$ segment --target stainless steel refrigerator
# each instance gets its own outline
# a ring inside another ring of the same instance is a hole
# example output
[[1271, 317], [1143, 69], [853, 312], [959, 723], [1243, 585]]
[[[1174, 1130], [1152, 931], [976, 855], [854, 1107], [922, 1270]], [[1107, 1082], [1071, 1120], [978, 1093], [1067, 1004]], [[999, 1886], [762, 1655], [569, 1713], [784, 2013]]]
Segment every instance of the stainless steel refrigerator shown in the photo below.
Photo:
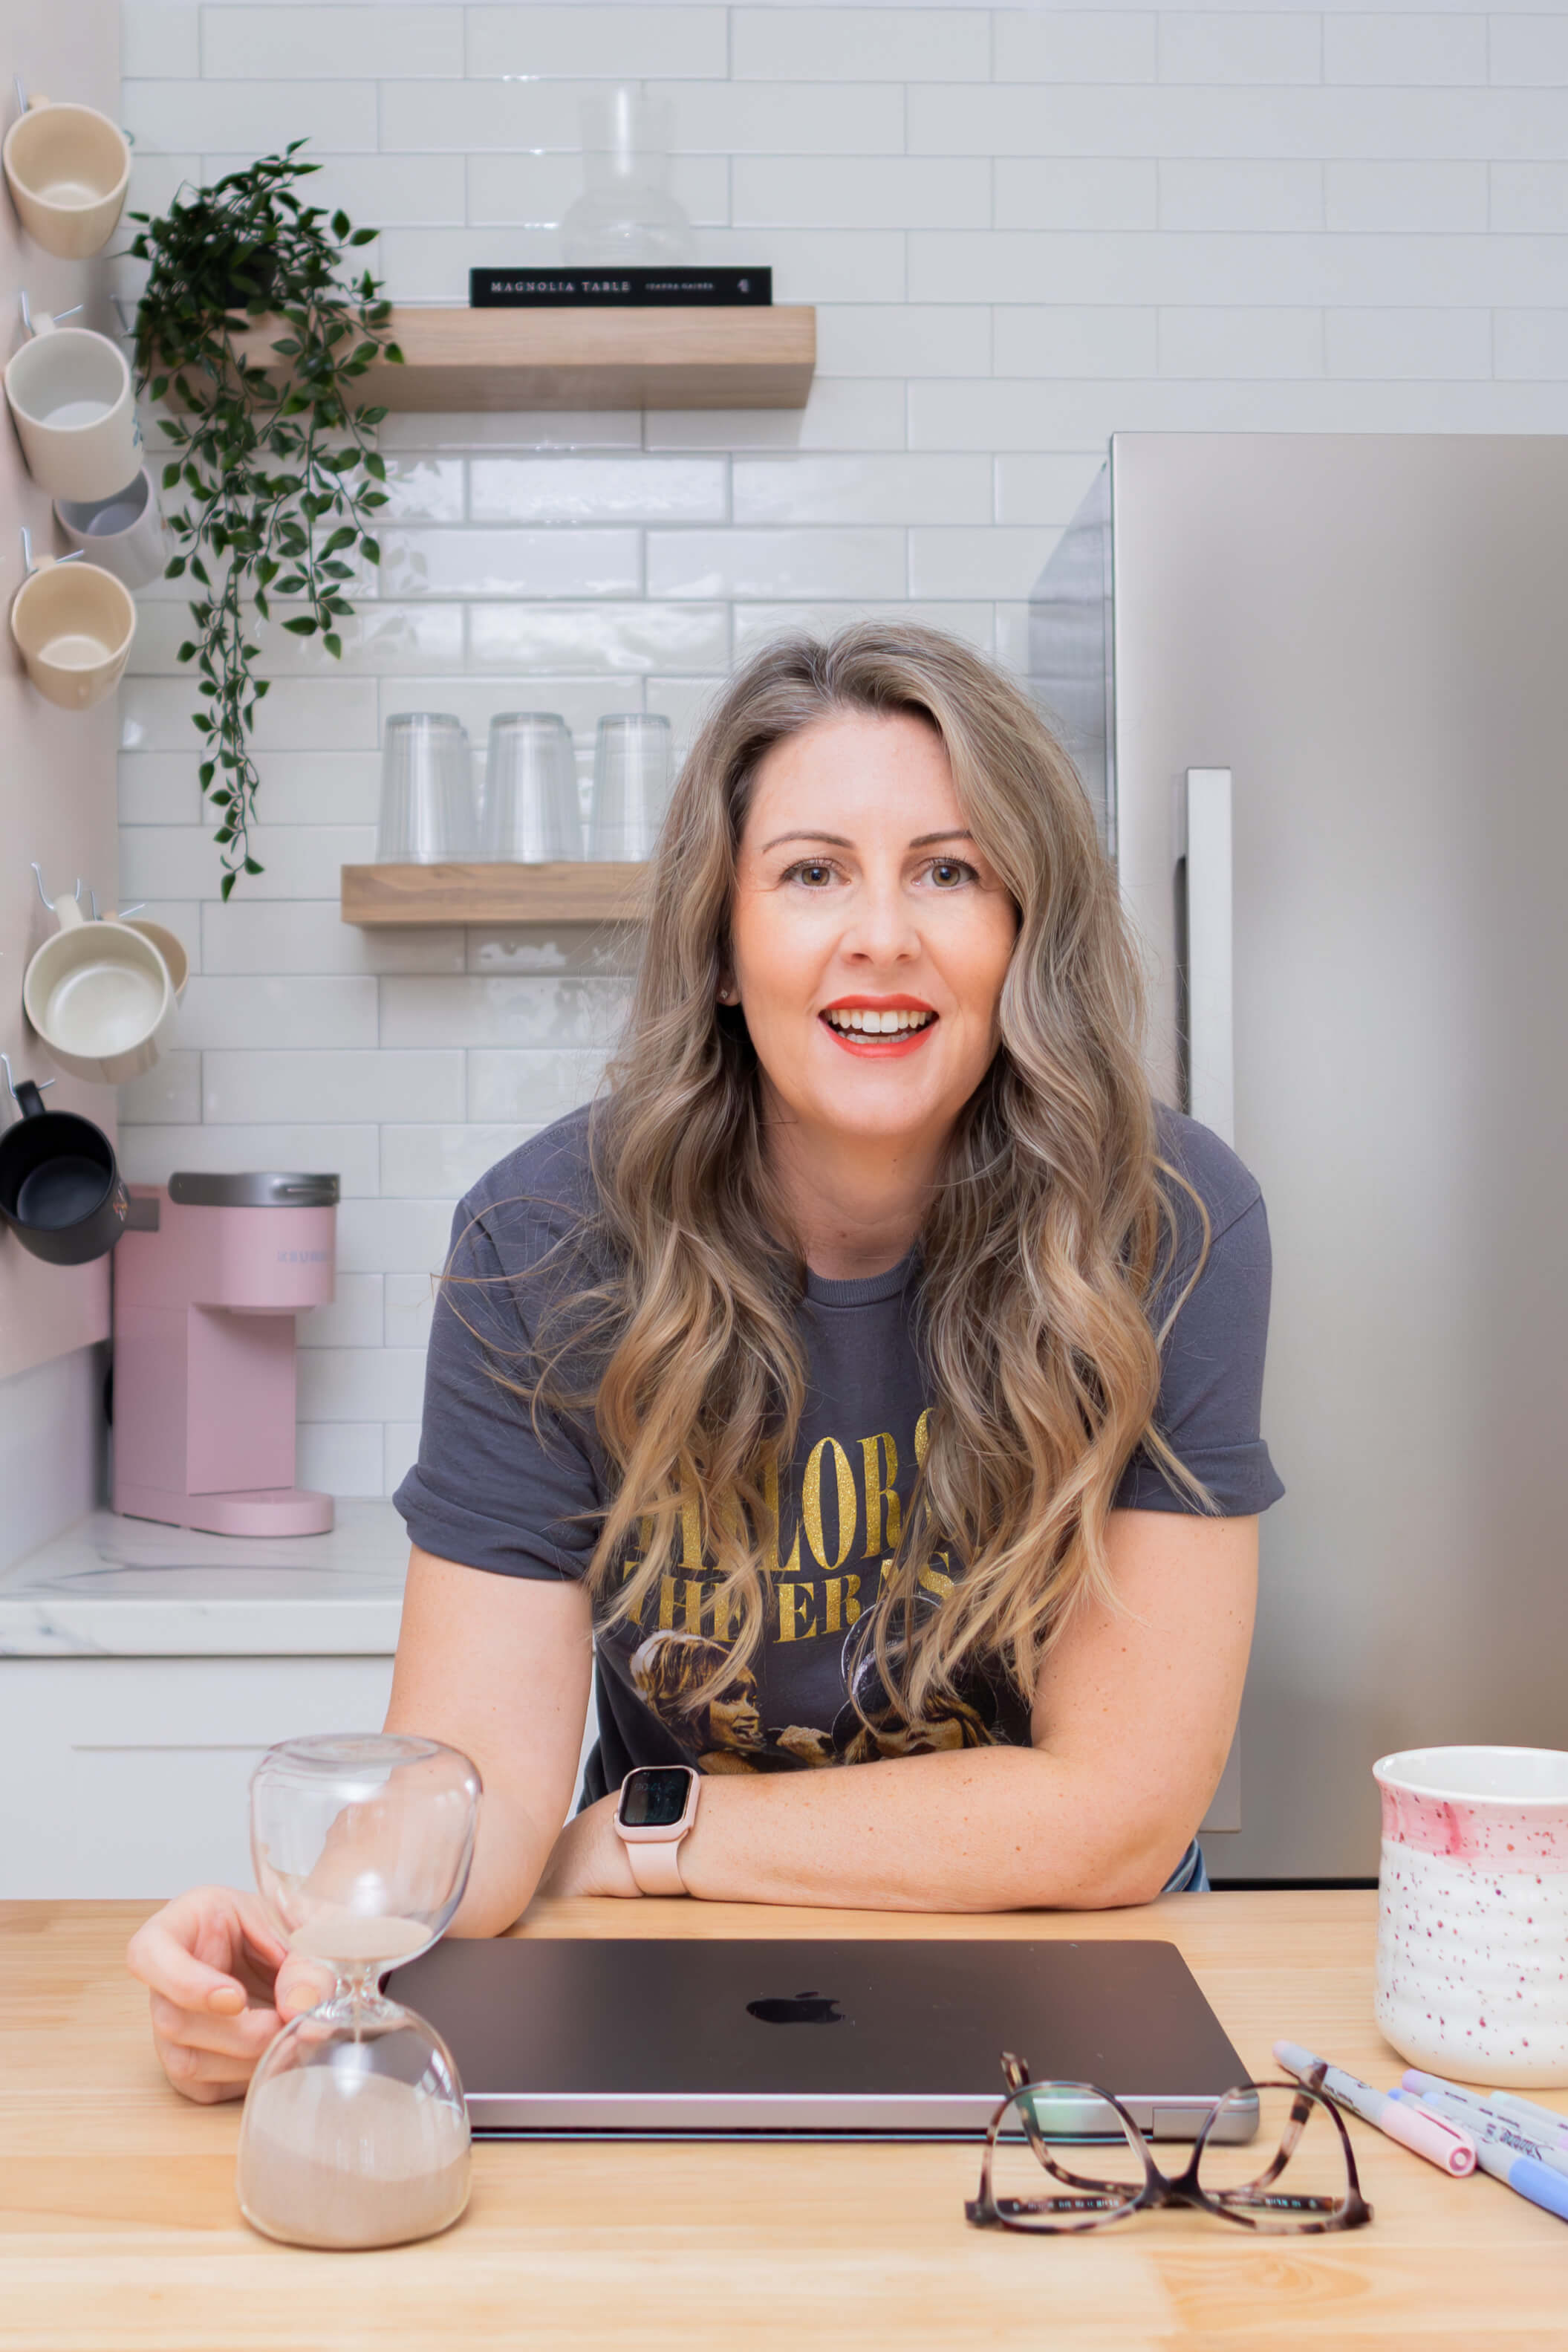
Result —
[[1079, 758], [1149, 962], [1151, 1072], [1158, 1092], [1225, 1134], [1262, 1183], [1273, 1234], [1274, 1288], [1263, 1428], [1289, 1493], [1263, 1519], [1260, 1608], [1232, 1780], [1206, 1837], [1211, 1872], [1250, 1879], [1371, 1875], [1378, 1859], [1373, 1759], [1404, 1745], [1473, 1741], [1568, 1747], [1568, 438], [1129, 435], [1121, 437], [1030, 602], [1031, 680]]

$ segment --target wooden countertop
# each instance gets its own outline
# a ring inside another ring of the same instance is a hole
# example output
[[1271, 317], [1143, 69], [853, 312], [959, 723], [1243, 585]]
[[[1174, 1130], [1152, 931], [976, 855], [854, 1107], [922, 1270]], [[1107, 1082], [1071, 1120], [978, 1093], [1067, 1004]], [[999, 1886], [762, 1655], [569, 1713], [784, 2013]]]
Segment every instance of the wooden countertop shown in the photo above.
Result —
[[[195, 2108], [168, 2090], [152, 2056], [142, 1994], [123, 1971], [123, 1948], [146, 1904], [0, 1905], [0, 2345], [9, 2352], [150, 2352], [288, 2347], [288, 2352], [399, 2352], [470, 2344], [642, 2347], [934, 2352], [985, 2347], [1332, 2347], [1333, 2352], [1426, 2342], [1562, 2349], [1568, 2329], [1568, 2228], [1490, 2179], [1454, 2182], [1358, 2122], [1349, 2125], [1375, 2222], [1360, 2232], [1297, 2241], [1252, 2238], [1192, 2213], [1141, 2217], [1103, 2239], [1034, 2242], [968, 2230], [960, 2210], [978, 2168], [974, 2149], [952, 2145], [887, 2147], [479, 2143], [470, 2210], [453, 2232], [413, 2247], [340, 2257], [283, 2249], [253, 2234], [239, 2219], [232, 2186], [239, 2107]], [[1371, 2024], [1375, 1895], [1358, 1891], [1167, 1896], [1149, 1909], [1092, 1916], [911, 1917], [681, 1903], [536, 1906], [521, 1931], [538, 1935], [1168, 1937], [1179, 1946], [1249, 2068], [1271, 2075], [1270, 2042], [1288, 2034], [1377, 2082], [1396, 2080], [1401, 2064]]]

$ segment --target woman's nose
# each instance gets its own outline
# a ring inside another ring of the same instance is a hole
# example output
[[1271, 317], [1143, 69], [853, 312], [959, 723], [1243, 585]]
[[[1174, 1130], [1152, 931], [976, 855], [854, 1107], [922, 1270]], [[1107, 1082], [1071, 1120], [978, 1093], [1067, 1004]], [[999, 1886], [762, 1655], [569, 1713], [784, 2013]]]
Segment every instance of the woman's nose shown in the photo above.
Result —
[[867, 877], [857, 892], [842, 942], [844, 951], [879, 964], [907, 960], [920, 952], [917, 928], [900, 877]]

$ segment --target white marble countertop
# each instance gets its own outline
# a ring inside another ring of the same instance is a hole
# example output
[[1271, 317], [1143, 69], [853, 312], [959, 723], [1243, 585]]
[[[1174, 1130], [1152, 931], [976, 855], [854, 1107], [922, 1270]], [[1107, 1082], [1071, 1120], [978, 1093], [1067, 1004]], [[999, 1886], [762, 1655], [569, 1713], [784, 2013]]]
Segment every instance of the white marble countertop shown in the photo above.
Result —
[[324, 1535], [271, 1539], [214, 1536], [99, 1511], [86, 1517], [0, 1576], [0, 1658], [275, 1655], [392, 1655], [396, 1645], [408, 1549], [407, 1530], [389, 1500], [339, 1498], [335, 1528]]

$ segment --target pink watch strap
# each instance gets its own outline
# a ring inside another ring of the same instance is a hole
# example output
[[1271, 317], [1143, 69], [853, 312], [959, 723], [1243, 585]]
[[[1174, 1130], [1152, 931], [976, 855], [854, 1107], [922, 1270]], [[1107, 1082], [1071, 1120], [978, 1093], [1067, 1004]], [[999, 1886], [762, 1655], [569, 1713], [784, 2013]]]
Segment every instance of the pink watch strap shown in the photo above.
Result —
[[678, 1856], [681, 1835], [660, 1841], [623, 1840], [623, 1845], [633, 1876], [643, 1895], [684, 1896], [688, 1893], [679, 1868]]

